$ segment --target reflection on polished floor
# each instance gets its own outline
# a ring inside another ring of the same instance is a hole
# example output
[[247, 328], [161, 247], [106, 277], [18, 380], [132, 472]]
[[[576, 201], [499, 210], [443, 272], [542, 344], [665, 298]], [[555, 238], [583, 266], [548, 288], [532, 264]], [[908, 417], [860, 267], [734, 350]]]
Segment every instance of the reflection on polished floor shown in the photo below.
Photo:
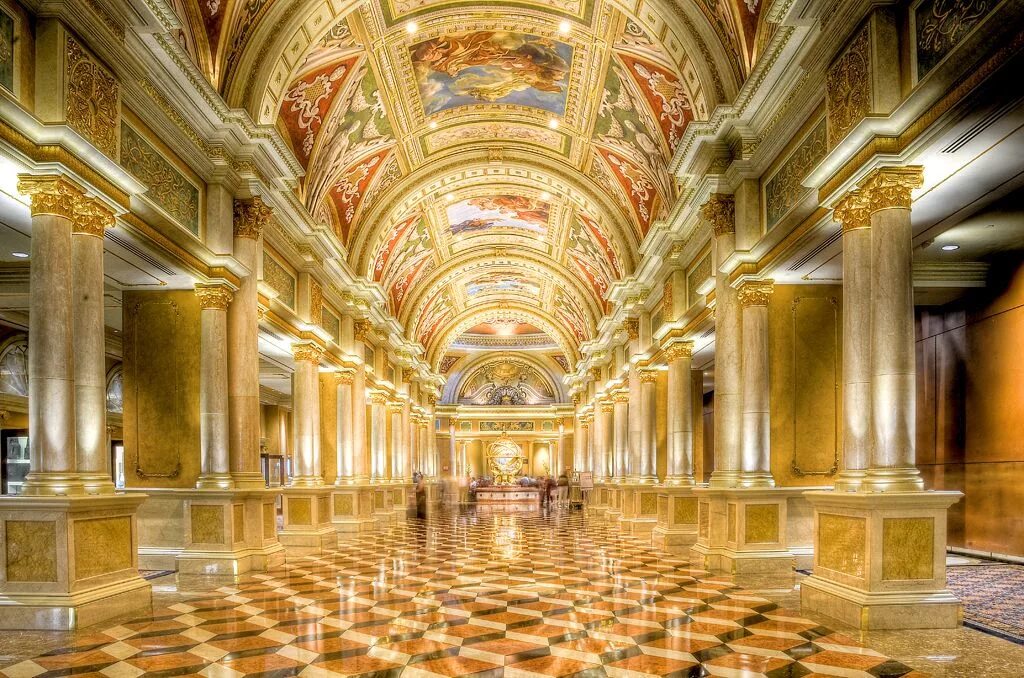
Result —
[[163, 600], [150, 612], [62, 637], [62, 647], [43, 652], [39, 633], [14, 636], [3, 650], [19, 659], [1, 671], [12, 678], [93, 674], [116, 678], [144, 675], [265, 676], [305, 675], [518, 676], [637, 676], [760, 675], [925, 676], [758, 593], [741, 588], [729, 579], [690, 569], [685, 559], [650, 549], [648, 541], [621, 534], [612, 526], [577, 515], [479, 515], [471, 512], [442, 514], [428, 521], [395, 525], [388, 533], [346, 541], [329, 555], [289, 561], [286, 566], [192, 595], [175, 595], [173, 604]]

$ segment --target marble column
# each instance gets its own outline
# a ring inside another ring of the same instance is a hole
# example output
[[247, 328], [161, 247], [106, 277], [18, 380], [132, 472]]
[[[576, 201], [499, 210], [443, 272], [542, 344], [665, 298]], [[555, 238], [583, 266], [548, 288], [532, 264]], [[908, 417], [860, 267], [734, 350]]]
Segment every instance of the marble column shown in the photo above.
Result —
[[713, 252], [715, 268], [715, 365], [714, 422], [715, 439], [714, 468], [710, 481], [711, 487], [732, 487], [737, 485], [740, 471], [742, 418], [741, 401], [741, 331], [740, 310], [736, 290], [729, 284], [728, 275], [723, 269], [724, 263], [735, 249], [735, 204], [732, 195], [713, 194], [701, 209], [702, 217], [711, 224], [714, 234]]
[[687, 341], [673, 344], [665, 349], [664, 356], [668, 366], [667, 381], [667, 471], [665, 481], [667, 485], [686, 486], [694, 485], [692, 379], [691, 374], [693, 342]]
[[351, 390], [352, 412], [352, 420], [353, 469], [354, 481], [358, 483], [366, 483], [369, 479], [372, 466], [370, 461], [371, 447], [367, 445], [366, 427], [367, 421], [365, 366], [360, 364], [354, 371]]
[[836, 489], [854, 491], [860, 488], [870, 462], [871, 445], [871, 314], [872, 310], [871, 289], [871, 244], [870, 213], [864, 195], [855, 189], [845, 196], [836, 207], [833, 214], [834, 219], [842, 225], [843, 271], [843, 366], [843, 445], [842, 468], [837, 477]]
[[403, 421], [404, 404], [400, 402], [391, 402], [389, 406], [391, 420], [391, 470], [389, 478], [392, 482], [400, 483], [405, 482], [404, 473], [406, 454]]
[[613, 414], [615, 407], [614, 402], [610, 399], [596, 402], [599, 406], [596, 418], [598, 422], [595, 432], [598, 458], [600, 460], [596, 467], [600, 470], [600, 478], [602, 482], [606, 482], [614, 478], [614, 427]]
[[317, 487], [323, 485], [322, 468], [318, 468], [319, 411], [320, 407], [319, 388], [319, 363], [322, 353], [319, 347], [309, 342], [292, 346], [295, 365], [293, 396], [293, 410], [296, 446], [294, 457], [295, 469], [290, 485], [296, 487]]
[[449, 476], [454, 479], [458, 476], [456, 465], [457, 458], [456, 447], [456, 441], [457, 419], [449, 418], [449, 443], [448, 458]]
[[374, 484], [386, 482], [387, 478], [386, 464], [387, 444], [387, 408], [388, 400], [386, 392], [375, 392], [370, 393], [370, 410], [371, 414], [370, 425], [370, 434], [371, 462], [370, 481]]
[[200, 380], [200, 438], [201, 472], [196, 485], [201, 489], [230, 489], [233, 485], [230, 469], [229, 446], [228, 368], [227, 311], [233, 295], [231, 289], [223, 284], [197, 284], [195, 290], [201, 307]]
[[657, 369], [647, 368], [639, 371], [640, 391], [640, 430], [638, 455], [639, 459], [639, 472], [637, 480], [641, 483], [654, 483], [658, 481], [656, 464], [657, 444], [656, 401], [656, 385], [658, 374]]
[[239, 488], [261, 488], [266, 486], [260, 469], [259, 446], [259, 379], [257, 278], [262, 254], [262, 231], [272, 212], [258, 196], [248, 200], [236, 200], [234, 204], [234, 258], [250, 271], [242, 278], [228, 310], [229, 437], [231, 472], [235, 486]]
[[613, 474], [615, 483], [621, 483], [626, 479], [628, 472], [627, 465], [628, 443], [628, 424], [629, 394], [628, 389], [614, 393], [613, 430], [614, 460]]
[[350, 485], [354, 483], [356, 478], [355, 442], [353, 435], [354, 431], [354, 419], [359, 415], [354, 408], [353, 387], [355, 374], [353, 370], [336, 371], [337, 397], [337, 438], [336, 442], [338, 475], [334, 484], [339, 485]]
[[87, 494], [114, 493], [110, 464], [110, 450], [107, 437], [106, 416], [106, 343], [104, 309], [104, 230], [114, 226], [114, 214], [97, 200], [87, 198], [80, 201], [74, 223], [72, 239], [73, 316], [76, 435], [76, 460], [77, 472]]
[[641, 439], [642, 401], [640, 375], [639, 370], [632, 366], [632, 357], [640, 353], [639, 342], [639, 319], [628, 319], [622, 324], [628, 339], [625, 350], [625, 359], [629, 368], [626, 379], [630, 405], [627, 409], [626, 475], [624, 480], [629, 483], [635, 483], [639, 481], [642, 472], [641, 465]]
[[66, 495], [83, 494], [84, 486], [76, 471], [75, 374], [73, 356], [73, 315], [72, 237], [73, 221], [83, 194], [77, 186], [61, 176], [23, 176], [19, 177], [18, 191], [31, 199], [32, 230], [30, 267], [28, 372], [29, 380], [29, 427], [31, 438], [30, 471], [22, 490], [24, 495]]
[[871, 265], [872, 287], [871, 305], [872, 447], [870, 467], [863, 485], [871, 491], [903, 491], [923, 489], [923, 482], [915, 465], [916, 369], [912, 261], [911, 191], [923, 185], [921, 167], [896, 167], [877, 170], [860, 186], [867, 202], [871, 221]]
[[581, 435], [582, 429], [581, 416], [578, 406], [574, 413], [573, 448], [573, 467], [577, 469], [581, 469], [583, 465], [583, 439]]
[[742, 440], [741, 473], [739, 481], [740, 487], [771, 487], [775, 485], [771, 470], [770, 445], [768, 312], [768, 302], [773, 289], [773, 280], [745, 282], [738, 290], [738, 299], [741, 307], [742, 365]]

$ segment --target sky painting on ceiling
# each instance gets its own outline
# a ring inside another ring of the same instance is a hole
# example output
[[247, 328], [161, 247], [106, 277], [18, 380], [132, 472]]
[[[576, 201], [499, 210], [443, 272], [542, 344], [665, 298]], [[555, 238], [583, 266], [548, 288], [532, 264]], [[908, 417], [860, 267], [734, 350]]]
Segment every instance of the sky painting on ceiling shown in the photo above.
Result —
[[496, 195], [472, 198], [455, 203], [448, 207], [447, 214], [453, 236], [484, 232], [494, 229], [506, 229], [521, 232], [525, 235], [546, 236], [551, 206], [546, 202], [519, 196]]
[[461, 106], [483, 104], [509, 104], [533, 107], [558, 115], [564, 115], [570, 67], [573, 51], [571, 46], [559, 41], [522, 33], [498, 31], [477, 31], [445, 35], [415, 44], [410, 50], [425, 114], [429, 115]]

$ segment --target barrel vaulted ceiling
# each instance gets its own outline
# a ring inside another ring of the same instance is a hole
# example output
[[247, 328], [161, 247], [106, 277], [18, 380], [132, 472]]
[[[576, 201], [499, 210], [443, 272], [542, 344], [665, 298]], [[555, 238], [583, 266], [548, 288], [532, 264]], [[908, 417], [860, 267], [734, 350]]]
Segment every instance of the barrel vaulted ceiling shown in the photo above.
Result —
[[566, 359], [572, 362], [608, 307], [608, 288], [636, 269], [640, 243], [653, 224], [666, 216], [678, 196], [667, 166], [686, 126], [735, 94], [769, 32], [757, 0], [538, 0], [534, 2], [254, 0], [178, 0], [183, 46], [230, 105], [247, 108], [258, 122], [276, 126], [306, 172], [293, 189], [312, 217], [336, 233], [355, 272], [382, 286], [391, 311], [436, 367], [459, 336], [482, 324], [519, 323], [546, 334]]

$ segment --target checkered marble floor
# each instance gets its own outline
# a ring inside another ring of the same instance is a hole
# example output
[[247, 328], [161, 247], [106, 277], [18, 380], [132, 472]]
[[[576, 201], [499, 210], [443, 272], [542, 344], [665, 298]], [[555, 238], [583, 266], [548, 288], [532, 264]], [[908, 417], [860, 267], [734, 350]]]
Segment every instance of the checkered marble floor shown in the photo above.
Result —
[[612, 526], [577, 515], [479, 515], [444, 513], [426, 522], [409, 521], [383, 533], [345, 541], [330, 555], [293, 560], [284, 566], [75, 640], [70, 646], [0, 669], [9, 678], [92, 675], [119, 678], [200, 674], [209, 678], [252, 676], [471, 676], [488, 677], [595, 676], [904, 676], [917, 678], [924, 675], [731, 583], [730, 579], [691, 569], [685, 559], [653, 550], [648, 539], [622, 535]]

